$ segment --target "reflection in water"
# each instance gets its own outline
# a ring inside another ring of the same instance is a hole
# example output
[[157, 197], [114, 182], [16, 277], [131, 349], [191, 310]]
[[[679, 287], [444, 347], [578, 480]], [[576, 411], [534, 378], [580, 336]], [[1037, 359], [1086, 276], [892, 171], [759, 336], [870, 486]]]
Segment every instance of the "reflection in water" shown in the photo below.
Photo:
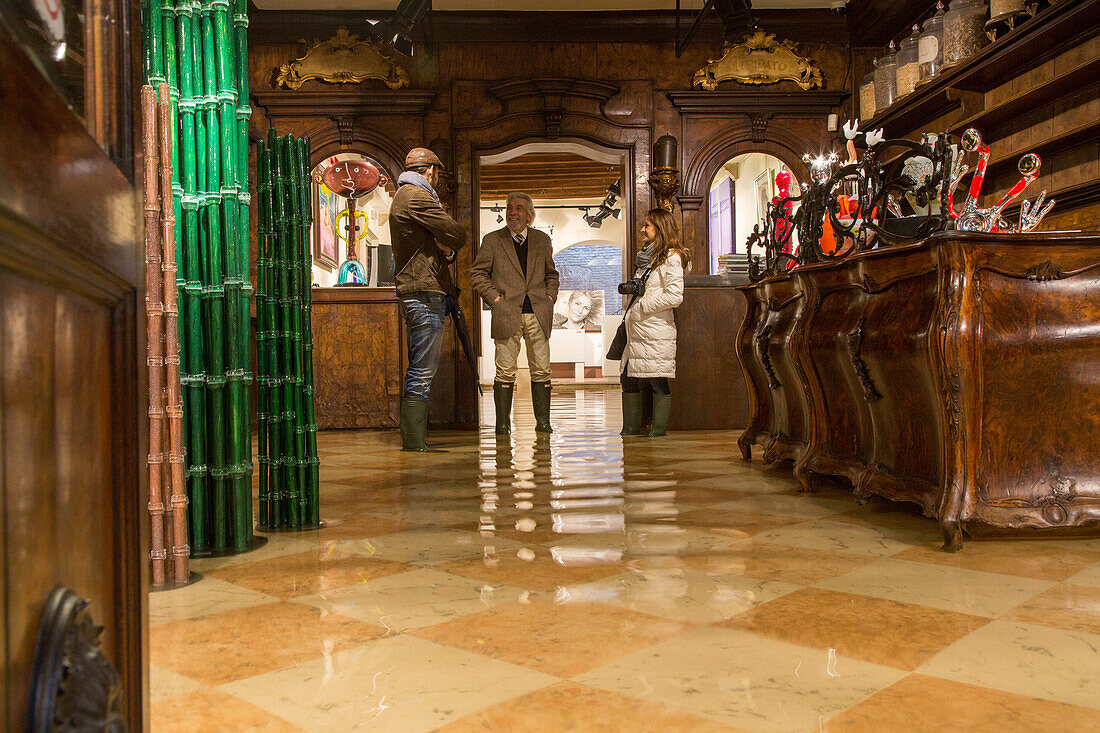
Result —
[[[484, 429], [480, 433], [478, 486], [481, 493], [479, 531], [486, 540], [503, 528], [515, 528], [512, 538], [532, 543], [516, 554], [531, 559], [546, 551], [556, 564], [567, 567], [603, 564], [624, 564], [637, 557], [674, 556], [687, 548], [683, 529], [676, 525], [676, 479], [652, 477], [652, 471], [627, 471], [624, 459], [624, 439], [618, 435], [618, 421], [607, 415], [608, 398], [617, 399], [617, 392], [579, 392], [568, 398], [554, 400], [553, 416], [561, 428], [550, 436], [536, 434], [523, 400], [517, 401], [513, 434], [499, 437], [492, 431], [492, 402], [485, 397], [482, 404]], [[622, 593], [617, 588], [588, 589], [580, 595], [559, 586], [556, 601], [606, 600]], [[655, 593], [682, 592], [679, 584], [651, 588]], [[640, 446], [639, 451], [661, 450], [660, 442]], [[539, 528], [551, 534], [534, 539]], [[546, 549], [533, 549], [536, 542]]]

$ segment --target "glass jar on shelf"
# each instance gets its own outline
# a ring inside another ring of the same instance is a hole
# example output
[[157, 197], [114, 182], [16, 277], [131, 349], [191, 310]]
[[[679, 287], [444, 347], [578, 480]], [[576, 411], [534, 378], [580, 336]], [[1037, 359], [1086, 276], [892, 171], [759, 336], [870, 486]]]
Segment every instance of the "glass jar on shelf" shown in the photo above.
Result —
[[930, 80], [941, 72], [943, 67], [944, 17], [945, 10], [942, 2], [937, 2], [936, 13], [924, 22], [918, 45], [919, 78], [918, 83], [924, 83]]
[[897, 79], [896, 75], [897, 65], [897, 55], [895, 45], [891, 40], [886, 54], [875, 60], [874, 80], [875, 84], [875, 105], [876, 113], [880, 113], [890, 106], [897, 97]]
[[913, 24], [911, 35], [901, 41], [897, 56], [896, 78], [897, 96], [902, 97], [914, 91], [916, 87], [919, 75], [918, 49], [920, 33], [920, 28], [919, 24]]
[[944, 18], [944, 66], [948, 67], [956, 65], [975, 55], [988, 41], [985, 31], [987, 16], [987, 6], [984, 0], [952, 0]]
[[874, 116], [876, 111], [875, 84], [875, 75], [873, 70], [864, 76], [859, 88], [860, 112], [861, 119], [868, 120]]
[[1025, 0], [990, 0], [990, 19], [996, 20], [1012, 16], [1018, 16], [1026, 14], [1026, 4]]

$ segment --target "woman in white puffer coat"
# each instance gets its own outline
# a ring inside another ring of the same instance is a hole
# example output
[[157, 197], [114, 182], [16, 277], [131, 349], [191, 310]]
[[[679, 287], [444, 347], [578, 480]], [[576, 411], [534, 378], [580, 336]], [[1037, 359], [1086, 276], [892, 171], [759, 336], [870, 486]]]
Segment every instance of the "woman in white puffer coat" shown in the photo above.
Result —
[[648, 389], [652, 393], [653, 412], [649, 437], [663, 436], [666, 432], [671, 408], [671, 393], [668, 379], [675, 377], [676, 345], [677, 334], [673, 311], [683, 301], [684, 271], [690, 268], [690, 254], [681, 242], [680, 226], [674, 216], [659, 207], [648, 212], [641, 229], [644, 245], [639, 253], [634, 277], [644, 281], [644, 290], [626, 312], [625, 320], [627, 337], [621, 381], [623, 392], [623, 435], [641, 435], [643, 390]]

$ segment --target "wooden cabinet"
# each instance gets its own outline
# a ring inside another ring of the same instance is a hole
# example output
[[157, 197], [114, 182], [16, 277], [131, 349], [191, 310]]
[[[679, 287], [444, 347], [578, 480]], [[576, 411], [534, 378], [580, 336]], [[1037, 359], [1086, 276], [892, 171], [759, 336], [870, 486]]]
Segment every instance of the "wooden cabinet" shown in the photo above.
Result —
[[399, 423], [399, 401], [406, 360], [403, 321], [396, 292], [392, 289], [347, 287], [313, 289], [312, 323], [316, 413], [318, 429], [396, 428]]
[[915, 502], [941, 523], [947, 550], [958, 550], [964, 531], [1100, 531], [1100, 310], [1095, 297], [1100, 287], [1100, 237], [1068, 234], [1006, 235], [942, 233], [916, 245], [867, 251], [835, 263], [807, 266], [741, 289], [749, 307], [737, 339], [738, 355], [750, 390], [751, 422], [739, 441], [744, 458], [753, 443], [765, 446], [764, 461], [791, 460], [802, 487], [810, 491], [815, 473], [849, 480], [858, 499], [877, 494], [893, 500]]

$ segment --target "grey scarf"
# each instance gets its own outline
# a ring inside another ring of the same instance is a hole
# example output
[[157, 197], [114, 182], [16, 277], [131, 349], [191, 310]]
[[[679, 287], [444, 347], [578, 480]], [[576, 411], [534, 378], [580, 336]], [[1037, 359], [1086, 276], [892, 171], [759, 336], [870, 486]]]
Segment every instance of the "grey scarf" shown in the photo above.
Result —
[[430, 193], [437, 202], [440, 203], [439, 197], [433, 186], [420, 174], [414, 171], [406, 171], [400, 174], [398, 181], [399, 185], [413, 185], [423, 189]]

